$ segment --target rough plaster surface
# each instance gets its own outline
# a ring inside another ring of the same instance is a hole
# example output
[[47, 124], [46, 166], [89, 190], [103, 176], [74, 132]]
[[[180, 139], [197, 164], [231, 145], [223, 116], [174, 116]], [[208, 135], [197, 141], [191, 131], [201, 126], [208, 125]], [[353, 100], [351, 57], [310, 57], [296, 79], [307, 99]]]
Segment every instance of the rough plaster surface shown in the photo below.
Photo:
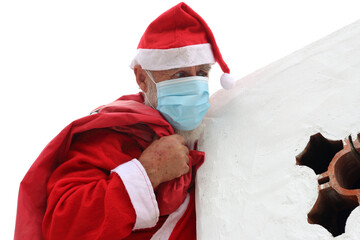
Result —
[[198, 239], [302, 239], [360, 239], [360, 207], [356, 208], [348, 219], [345, 233], [335, 238], [320, 225], [312, 225], [307, 222], [307, 214], [311, 209], [317, 198], [317, 177], [311, 168], [295, 165], [295, 156], [304, 149], [311, 135], [320, 132], [327, 138], [336, 140], [343, 139], [352, 133], [354, 138], [360, 131], [360, 21], [357, 22], [238, 81], [235, 88], [229, 91], [221, 90], [214, 94], [211, 99], [212, 107], [206, 119], [205, 135], [200, 143], [200, 148], [206, 152], [206, 163], [198, 170], [196, 191], [197, 197], [197, 219]]

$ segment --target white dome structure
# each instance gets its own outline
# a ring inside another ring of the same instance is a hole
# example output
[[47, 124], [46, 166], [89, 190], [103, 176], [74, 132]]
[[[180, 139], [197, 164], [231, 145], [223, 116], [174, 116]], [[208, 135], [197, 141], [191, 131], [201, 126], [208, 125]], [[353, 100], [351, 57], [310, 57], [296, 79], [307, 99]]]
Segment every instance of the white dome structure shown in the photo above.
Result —
[[206, 161], [197, 174], [196, 198], [198, 239], [274, 239], [278, 240], [307, 239], [360, 239], [360, 207], [356, 207], [347, 219], [344, 233], [334, 236], [325, 228], [317, 224], [309, 224], [307, 216], [317, 200], [319, 183], [315, 172], [309, 167], [296, 165], [296, 156], [302, 152], [309, 141], [310, 136], [320, 132], [327, 139], [344, 140], [351, 133], [355, 139], [360, 130], [360, 20], [305, 48], [269, 65], [246, 77], [237, 81], [235, 87], [230, 90], [220, 90], [211, 97], [211, 108], [205, 120], [205, 133], [199, 144], [201, 150], [206, 151]]

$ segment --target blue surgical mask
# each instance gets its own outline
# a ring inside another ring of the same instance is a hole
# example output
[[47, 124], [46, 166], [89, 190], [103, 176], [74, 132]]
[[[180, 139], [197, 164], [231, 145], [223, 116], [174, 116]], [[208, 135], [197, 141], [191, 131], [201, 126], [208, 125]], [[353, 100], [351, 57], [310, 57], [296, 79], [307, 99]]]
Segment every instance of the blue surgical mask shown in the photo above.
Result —
[[199, 126], [210, 106], [209, 102], [208, 79], [207, 77], [197, 76], [193, 76], [168, 80], [157, 83], [152, 79], [152, 75], [148, 73], [151, 80], [156, 84], [157, 92], [158, 104], [156, 109], [160, 112], [175, 129], [187, 131], [192, 130]]

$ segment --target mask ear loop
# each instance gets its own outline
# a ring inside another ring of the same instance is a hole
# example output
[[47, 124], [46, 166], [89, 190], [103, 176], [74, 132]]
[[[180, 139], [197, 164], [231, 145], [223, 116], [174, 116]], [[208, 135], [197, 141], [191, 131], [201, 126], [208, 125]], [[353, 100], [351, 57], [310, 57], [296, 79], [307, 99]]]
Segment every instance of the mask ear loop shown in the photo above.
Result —
[[[144, 68], [144, 70], [147, 74], [151, 81], [156, 85], [156, 83], [152, 74], [149, 70], [145, 70]], [[144, 95], [147, 100], [147, 101], [150, 105], [152, 108], [156, 110], [156, 109], [152, 104], [148, 97], [147, 96], [147, 95], [144, 91]]]
[[151, 81], [156, 85], [155, 79], [154, 78], [152, 74], [149, 70], [144, 70], [147, 74]]

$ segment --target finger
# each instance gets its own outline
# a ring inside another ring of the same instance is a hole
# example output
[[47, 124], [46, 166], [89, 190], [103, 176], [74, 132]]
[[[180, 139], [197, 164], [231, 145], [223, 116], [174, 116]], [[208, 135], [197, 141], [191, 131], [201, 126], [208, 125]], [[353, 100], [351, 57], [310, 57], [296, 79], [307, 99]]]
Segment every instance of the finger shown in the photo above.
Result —
[[184, 166], [181, 171], [179, 175], [176, 177], [180, 177], [188, 173], [190, 169], [188, 165], [184, 165]]
[[184, 137], [178, 134], [176, 134], [172, 135], [172, 136], [183, 145], [185, 145], [185, 141]]
[[186, 155], [188, 156], [189, 155], [189, 151], [188, 147], [184, 146], [183, 145], [183, 150]]
[[179, 144], [176, 146], [176, 150], [177, 149], [182, 152], [185, 153], [187, 153], [188, 155], [189, 151], [189, 150], [187, 146], [185, 145]]
[[188, 173], [190, 169], [190, 168], [187, 164], [184, 170], [184, 174], [183, 175]]
[[189, 165], [190, 159], [187, 155], [186, 160], [187, 165]]

